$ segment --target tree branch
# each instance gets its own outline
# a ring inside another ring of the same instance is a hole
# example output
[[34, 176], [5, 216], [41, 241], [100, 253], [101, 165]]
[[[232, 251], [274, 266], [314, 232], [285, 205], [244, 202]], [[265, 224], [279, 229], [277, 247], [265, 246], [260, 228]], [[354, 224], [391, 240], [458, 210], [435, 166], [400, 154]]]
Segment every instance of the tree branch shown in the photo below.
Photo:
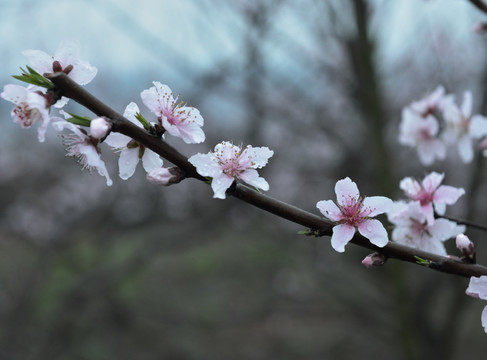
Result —
[[469, 0], [471, 3], [481, 11], [487, 14], [487, 4], [482, 1], [483, 0]]
[[[192, 164], [188, 162], [187, 158], [161, 139], [151, 135], [143, 129], [138, 127], [99, 100], [63, 73], [56, 73], [48, 76], [62, 95], [70, 98], [84, 106], [99, 116], [104, 116], [110, 119], [112, 124], [112, 131], [119, 132], [134, 139], [182, 169], [187, 176], [203, 181], [207, 180], [198, 174]], [[357, 232], [351, 242], [362, 247], [381, 253], [387, 257], [418, 264], [418, 258], [426, 260], [423, 265], [441, 272], [454, 274], [466, 277], [487, 275], [487, 267], [479, 265], [465, 263], [456, 258], [446, 257], [415, 249], [390, 241], [385, 247], [379, 248], [371, 243]], [[239, 183], [234, 185], [228, 190], [228, 194], [254, 206], [295, 223], [316, 231], [316, 234], [332, 236], [332, 229], [335, 224], [311, 213], [258, 192], [245, 185]]]

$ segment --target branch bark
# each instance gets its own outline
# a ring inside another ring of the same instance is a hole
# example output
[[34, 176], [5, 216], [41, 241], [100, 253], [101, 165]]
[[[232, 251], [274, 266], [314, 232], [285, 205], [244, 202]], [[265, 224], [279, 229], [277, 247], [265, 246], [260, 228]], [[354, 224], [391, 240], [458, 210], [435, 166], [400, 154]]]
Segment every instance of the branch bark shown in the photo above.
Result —
[[[202, 181], [207, 180], [198, 174], [192, 164], [188, 162], [187, 157], [182, 154], [161, 139], [151, 135], [143, 129], [138, 127], [99, 100], [94, 96], [63, 73], [56, 73], [49, 76], [58, 91], [64, 96], [68, 97], [89, 109], [99, 116], [106, 116], [112, 122], [112, 131], [119, 132], [132, 138], [160, 155], [182, 169], [187, 176]], [[418, 264], [418, 258], [426, 260], [422, 265], [441, 272], [459, 275], [466, 277], [487, 275], [487, 267], [475, 264], [467, 264], [456, 258], [446, 257], [415, 249], [391, 241], [384, 248], [378, 248], [357, 232], [351, 242], [357, 245], [382, 254], [387, 257]], [[317, 230], [320, 236], [324, 235], [331, 236], [334, 224], [316, 215], [258, 192], [243, 184], [237, 183], [228, 190], [228, 194], [247, 203], [280, 217], [313, 230]]]

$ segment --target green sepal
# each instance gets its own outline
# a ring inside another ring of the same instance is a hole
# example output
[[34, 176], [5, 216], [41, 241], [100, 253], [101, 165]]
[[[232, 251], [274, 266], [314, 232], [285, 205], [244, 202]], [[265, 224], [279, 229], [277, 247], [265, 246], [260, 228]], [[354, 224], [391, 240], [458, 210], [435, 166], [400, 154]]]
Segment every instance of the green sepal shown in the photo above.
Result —
[[50, 89], [54, 88], [54, 84], [49, 80], [34, 70], [34, 69], [27, 65], [27, 67], [26, 65], [27, 70], [20, 68], [23, 74], [19, 75], [13, 75], [14, 78], [23, 82], [42, 87], [49, 89]]
[[301, 230], [296, 233], [299, 235], [303, 235], [308, 236], [313, 235], [313, 231], [309, 229], [304, 229], [306, 230]]
[[420, 265], [427, 266], [428, 266], [432, 263], [431, 262], [430, 260], [427, 260], [415, 255], [414, 258], [416, 259], [416, 263]]
[[73, 113], [67, 112], [67, 113], [73, 117], [69, 118], [68, 118], [65, 120], [76, 125], [82, 126], [89, 127], [92, 119], [87, 117], [77, 115]]
[[135, 117], [143, 126], [147, 131], [149, 131], [151, 126], [149, 122], [140, 114], [142, 113], [137, 112], [135, 115]]

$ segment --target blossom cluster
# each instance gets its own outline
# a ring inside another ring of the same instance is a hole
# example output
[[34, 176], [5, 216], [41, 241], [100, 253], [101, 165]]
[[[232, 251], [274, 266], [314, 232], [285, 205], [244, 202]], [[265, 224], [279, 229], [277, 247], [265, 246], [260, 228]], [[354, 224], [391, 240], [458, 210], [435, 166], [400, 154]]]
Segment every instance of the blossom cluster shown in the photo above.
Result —
[[[79, 43], [75, 41], [63, 41], [53, 56], [39, 50], [28, 50], [23, 52], [31, 64], [18, 79], [31, 84], [27, 87], [11, 84], [6, 85], [0, 96], [16, 105], [11, 113], [13, 120], [26, 129], [38, 123], [38, 140], [44, 143], [47, 130], [50, 124], [57, 132], [68, 131], [63, 137], [68, 157], [75, 157], [84, 169], [94, 170], [106, 178], [107, 185], [111, 185], [112, 181], [101, 155], [100, 144], [105, 142], [114, 152], [119, 154], [119, 177], [125, 181], [134, 174], [140, 160], [149, 181], [159, 185], [168, 185], [178, 183], [185, 175], [177, 168], [168, 169], [162, 167], [163, 162], [159, 155], [124, 134], [111, 132], [112, 125], [109, 119], [102, 117], [92, 119], [80, 117], [61, 110], [69, 100], [59, 97], [48, 79], [49, 74], [63, 72], [79, 85], [87, 85], [95, 76], [98, 69], [87, 62], [79, 59]], [[205, 134], [202, 129], [204, 120], [198, 109], [187, 105], [176, 96], [167, 85], [154, 81], [153, 86], [140, 93], [141, 101], [156, 117], [158, 123], [150, 123], [142, 117], [138, 106], [134, 101], [127, 105], [123, 115], [127, 119], [139, 127], [163, 136], [166, 132], [171, 135], [182, 139], [185, 143], [192, 144], [205, 142]], [[214, 191], [214, 197], [224, 199], [226, 191], [236, 179], [263, 190], [269, 190], [269, 184], [259, 176], [256, 169], [262, 168], [274, 153], [266, 147], [254, 147], [248, 146], [244, 149], [225, 141], [216, 146], [214, 151], [207, 154], [197, 154], [189, 159], [199, 174], [208, 178]], [[50, 113], [56, 109], [60, 112], [57, 116]], [[89, 127], [89, 132], [82, 127]]]
[[[433, 164], [435, 160], [443, 160], [446, 156], [448, 146], [456, 147], [461, 160], [465, 163], [471, 162], [474, 156], [475, 141], [484, 140], [487, 135], [487, 118], [481, 115], [473, 115], [472, 111], [473, 105], [472, 93], [468, 91], [465, 92], [461, 105], [456, 104], [454, 94], [445, 94], [445, 90], [442, 86], [438, 86], [435, 91], [418, 101], [413, 102], [402, 110], [402, 117], [399, 129], [399, 143], [416, 149], [421, 163], [426, 166]], [[486, 141], [482, 141], [476, 145], [480, 150], [487, 147]], [[487, 156], [487, 152], [485, 150], [483, 155]]]
[[[180, 182], [186, 176], [180, 168], [163, 168], [163, 161], [158, 154], [128, 136], [112, 131], [112, 120], [104, 117], [86, 118], [63, 111], [68, 99], [60, 97], [48, 75], [62, 71], [79, 85], [87, 85], [95, 76], [98, 70], [87, 62], [79, 59], [79, 44], [74, 41], [63, 41], [53, 56], [38, 50], [28, 50], [23, 53], [31, 63], [18, 79], [30, 84], [26, 87], [12, 84], [6, 85], [0, 96], [14, 104], [11, 116], [22, 128], [29, 128], [38, 123], [38, 140], [43, 143], [49, 126], [61, 133], [68, 157], [75, 157], [83, 169], [94, 170], [104, 177], [108, 186], [113, 183], [101, 155], [100, 145], [105, 143], [118, 155], [119, 177], [125, 181], [133, 175], [139, 162], [147, 173], [147, 180], [154, 184], [166, 186]], [[331, 245], [338, 252], [342, 252], [357, 232], [379, 248], [386, 246], [389, 241], [388, 231], [376, 217], [384, 213], [392, 226], [391, 241], [446, 257], [445, 241], [456, 237], [457, 248], [462, 252], [465, 261], [475, 262], [475, 250], [472, 242], [463, 234], [465, 227], [443, 217], [447, 205], [453, 205], [465, 193], [464, 189], [441, 184], [445, 175], [432, 172], [420, 181], [407, 176], [399, 184], [406, 196], [406, 200], [395, 201], [383, 196], [362, 197], [355, 182], [346, 177], [335, 184], [336, 203], [331, 200], [318, 201], [316, 206], [325, 218], [333, 222]], [[426, 166], [446, 156], [446, 146], [456, 144], [461, 160], [469, 163], [474, 155], [473, 148], [474, 140], [484, 139], [479, 146], [487, 148], [487, 118], [479, 115], [472, 116], [472, 94], [465, 92], [463, 103], [459, 106], [455, 103], [453, 95], [446, 95], [441, 85], [433, 93], [403, 109], [399, 140], [403, 144], [416, 148], [421, 162]], [[256, 171], [266, 165], [275, 152], [266, 147], [239, 146], [223, 140], [207, 153], [197, 153], [188, 159], [199, 175], [206, 178], [211, 185], [215, 198], [224, 199], [235, 182], [243, 182], [260, 190], [269, 190], [269, 183]], [[205, 142], [204, 120], [199, 110], [181, 101], [167, 85], [154, 81], [153, 86], [140, 92], [141, 101], [156, 118], [156, 122], [150, 123], [141, 114], [135, 101], [128, 104], [123, 114], [125, 118], [143, 130], [161, 138], [166, 134], [181, 138], [187, 145]], [[480, 278], [472, 277], [466, 294], [487, 300], [487, 275]], [[367, 267], [382, 265], [386, 259], [382, 253], [376, 253], [365, 258], [362, 263]], [[487, 333], [487, 306], [482, 313], [482, 323]], [[445, 124], [440, 127], [439, 116]]]
[[465, 227], [447, 219], [434, 217], [436, 215], [444, 215], [446, 205], [453, 205], [464, 193], [464, 189], [441, 185], [444, 175], [433, 171], [420, 182], [410, 177], [404, 178], [400, 183], [400, 187], [405, 193], [407, 200], [394, 201], [383, 196], [361, 197], [357, 185], [348, 177], [337, 182], [335, 188], [337, 199], [336, 205], [332, 200], [319, 201], [316, 206], [327, 219], [337, 223], [333, 228], [331, 242], [334, 249], [339, 252], [343, 252], [346, 244], [350, 241], [357, 230], [361, 235], [369, 239], [371, 243], [379, 247], [385, 246], [389, 240], [387, 232], [381, 222], [372, 218], [386, 212], [388, 220], [395, 226], [392, 232], [392, 240], [407, 246], [441, 255], [447, 255], [443, 242], [456, 236], [465, 231]]

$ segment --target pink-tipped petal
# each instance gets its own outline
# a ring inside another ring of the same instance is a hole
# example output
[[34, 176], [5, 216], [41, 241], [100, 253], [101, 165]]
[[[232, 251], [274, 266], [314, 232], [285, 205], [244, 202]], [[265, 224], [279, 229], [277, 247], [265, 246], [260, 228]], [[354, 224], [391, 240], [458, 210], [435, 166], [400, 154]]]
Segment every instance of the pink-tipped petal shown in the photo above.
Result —
[[360, 195], [358, 188], [355, 182], [354, 182], [348, 177], [338, 181], [335, 186], [335, 192], [337, 197], [337, 201], [339, 205], [344, 205], [348, 204], [351, 199], [359, 199]]

